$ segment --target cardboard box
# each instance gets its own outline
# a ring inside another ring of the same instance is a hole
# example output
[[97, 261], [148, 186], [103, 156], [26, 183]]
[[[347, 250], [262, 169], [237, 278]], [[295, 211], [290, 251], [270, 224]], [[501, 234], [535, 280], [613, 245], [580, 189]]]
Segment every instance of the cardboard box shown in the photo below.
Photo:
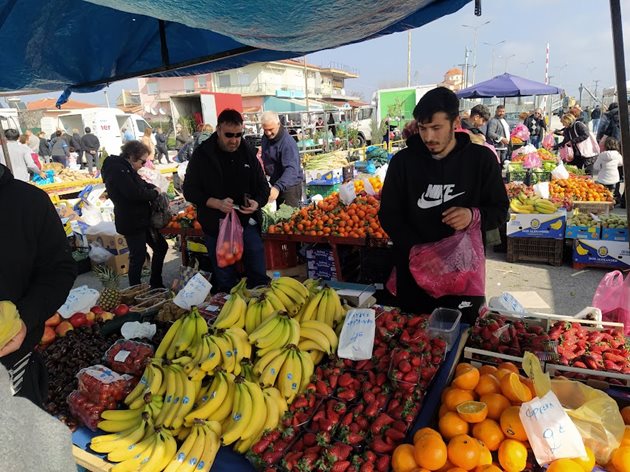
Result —
[[307, 185], [332, 185], [339, 184], [343, 182], [343, 168], [336, 168], [338, 169], [326, 170], [306, 170], [304, 173], [304, 178]]
[[[123, 254], [117, 255], [110, 257], [105, 264], [106, 265], [114, 270], [117, 274], [122, 275], [127, 274], [129, 269], [129, 256], [128, 252]], [[96, 265], [92, 261], [92, 268]]]
[[114, 235], [104, 234], [87, 234], [87, 240], [89, 244], [96, 242], [115, 256], [128, 253], [129, 249], [126, 242], [125, 237], [119, 234]]
[[598, 265], [617, 268], [626, 269], [630, 268], [630, 249], [627, 242], [617, 241], [575, 239], [573, 249], [573, 262], [579, 264], [598, 266]]
[[600, 239], [600, 226], [598, 225], [589, 227], [585, 226], [567, 225], [566, 228], [565, 237], [569, 239], [586, 239], [595, 240]]
[[601, 240], [618, 241], [623, 241], [628, 242], [629, 236], [628, 228], [601, 228]]
[[564, 239], [565, 235], [566, 217], [566, 210], [561, 210], [552, 214], [527, 214], [511, 213], [510, 218], [507, 224], [506, 232], [508, 237], [537, 238]]

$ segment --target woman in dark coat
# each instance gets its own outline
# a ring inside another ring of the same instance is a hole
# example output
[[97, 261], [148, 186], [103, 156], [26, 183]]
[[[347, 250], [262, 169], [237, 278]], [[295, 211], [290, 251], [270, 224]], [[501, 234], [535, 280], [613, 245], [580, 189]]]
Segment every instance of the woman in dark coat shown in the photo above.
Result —
[[130, 141], [123, 145], [120, 156], [111, 155], [105, 160], [101, 171], [108, 195], [114, 204], [115, 223], [117, 232], [125, 236], [129, 250], [129, 285], [135, 285], [140, 283], [143, 264], [147, 253], [146, 244], [153, 250], [151, 269], [150, 284], [152, 288], [163, 288], [162, 269], [168, 246], [163, 236], [151, 226], [150, 220], [151, 212], [151, 203], [159, 196], [159, 191], [155, 186], [144, 181], [137, 173], [146, 162], [149, 155], [149, 150], [146, 145], [138, 141]]
[[563, 133], [564, 138], [562, 142], [556, 145], [553, 149], [557, 149], [567, 145], [572, 146], [573, 156], [573, 160], [571, 164], [585, 170], [587, 174], [592, 175], [593, 165], [598, 155], [588, 156], [583, 156], [578, 148], [577, 144], [590, 138], [590, 133], [587, 126], [582, 122], [576, 120], [574, 115], [568, 113], [562, 116], [561, 121], [564, 126]]

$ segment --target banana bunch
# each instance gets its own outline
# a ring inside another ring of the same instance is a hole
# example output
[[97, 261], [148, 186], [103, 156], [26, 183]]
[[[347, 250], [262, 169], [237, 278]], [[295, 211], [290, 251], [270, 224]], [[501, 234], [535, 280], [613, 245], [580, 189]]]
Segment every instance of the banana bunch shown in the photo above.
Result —
[[200, 314], [197, 308], [193, 307], [189, 314], [175, 321], [169, 329], [155, 352], [154, 358], [161, 359], [165, 357], [170, 360], [180, 357], [186, 352], [194, 356], [201, 345], [200, 341], [203, 335], [208, 332], [208, 326], [206, 321]]
[[237, 285], [236, 285], [230, 290], [230, 294], [232, 295], [237, 294], [241, 296], [244, 300], [247, 300], [251, 298], [251, 294], [247, 289], [247, 283], [246, 285], [247, 280], [246, 278], [242, 278]]
[[[245, 315], [245, 330], [249, 335], [263, 322], [267, 319], [272, 316], [275, 311], [274, 306], [267, 296], [264, 295], [259, 298], [251, 298], [248, 303]], [[280, 303], [278, 299], [277, 303]]]
[[102, 421], [98, 424], [99, 428], [108, 432], [120, 432], [132, 426], [140, 423], [145, 412], [149, 414], [151, 419], [157, 418], [163, 406], [163, 397], [159, 395], [153, 395], [149, 393], [144, 396], [142, 405], [137, 408], [125, 410], [104, 410], [101, 414]]
[[0, 348], [4, 347], [8, 342], [16, 336], [21, 329], [22, 325], [22, 322], [16, 307], [11, 301], [0, 301]]
[[288, 403], [292, 402], [296, 395], [303, 391], [308, 383], [314, 371], [314, 363], [311, 356], [308, 352], [298, 349], [294, 344], [281, 349], [275, 349], [258, 359], [254, 366], [254, 372], [260, 376], [259, 381], [263, 386], [276, 386]]
[[207, 373], [212, 374], [216, 368], [221, 366], [228, 372], [239, 375], [241, 371], [241, 361], [246, 358], [251, 358], [252, 350], [247, 334], [241, 327], [233, 326], [227, 329], [217, 329], [203, 338], [203, 352], [198, 364], [193, 368], [193, 372], [201, 371]]
[[524, 192], [520, 192], [518, 196], [510, 201], [510, 210], [516, 213], [535, 213], [550, 214], [557, 211], [557, 206], [549, 200], [538, 196], [534, 196], [528, 197]]
[[249, 343], [256, 346], [257, 350], [257, 355], [259, 358], [274, 350], [281, 349], [289, 345], [297, 345], [300, 337], [300, 326], [296, 319], [288, 317], [285, 313], [276, 313], [265, 321], [252, 332], [248, 337]]
[[267, 387], [262, 390], [266, 407], [266, 414], [265, 421], [257, 432], [246, 439], [241, 439], [237, 440], [234, 446], [234, 450], [244, 455], [260, 438], [264, 431], [274, 429], [279, 425], [282, 418], [288, 407], [286, 400], [277, 388], [273, 387]]
[[164, 379], [164, 373], [161, 364], [161, 360], [157, 359], [152, 359], [152, 361], [147, 365], [139, 382], [123, 401], [131, 410], [136, 410], [142, 407], [146, 402], [146, 396], [149, 394], [154, 397], [163, 395], [166, 385], [163, 381]]
[[170, 428], [176, 432], [183, 426], [184, 419], [193, 408], [196, 397], [198, 392], [201, 387], [201, 380], [197, 381], [190, 379], [180, 364], [175, 363], [163, 367], [166, 385], [165, 389], [163, 405], [158, 416], [155, 421], [156, 425]]
[[253, 363], [249, 358], [245, 358], [240, 361], [241, 366], [241, 370], [240, 375], [249, 381], [253, 382], [258, 383], [258, 376], [254, 373], [253, 368]]
[[284, 311], [288, 312], [291, 316], [297, 315], [301, 308], [306, 302], [310, 294], [308, 289], [298, 281], [290, 277], [280, 277], [271, 281], [270, 289], [266, 292], [271, 302], [276, 310]]
[[320, 281], [315, 279], [313, 279], [307, 278], [303, 283], [304, 287], [305, 286], [309, 292], [309, 297], [316, 294], [320, 291], [321, 287]]
[[320, 363], [325, 354], [332, 354], [336, 351], [338, 344], [338, 339], [337, 335], [330, 326], [323, 322], [315, 319], [313, 320], [305, 320], [300, 323], [300, 340], [297, 347], [301, 350], [309, 352], [315, 364]]
[[247, 308], [247, 304], [241, 295], [237, 293], [233, 293], [224, 305], [218, 315], [213, 324], [213, 328], [222, 329], [229, 328], [233, 326], [244, 328], [245, 326], [245, 316]]
[[232, 410], [235, 388], [235, 378], [233, 374], [229, 373], [221, 369], [216, 370], [212, 381], [206, 389], [203, 395], [196, 398], [195, 409], [188, 413], [184, 419], [184, 424], [189, 427], [195, 423], [195, 420], [205, 420], [222, 421], [229, 416]]
[[257, 436], [261, 433], [267, 417], [267, 407], [261, 387], [257, 384], [249, 381], [241, 377], [236, 377], [235, 384], [234, 399], [230, 416], [223, 421], [222, 428], [222, 443], [228, 445], [240, 440], [245, 441]]
[[317, 320], [322, 322], [331, 327], [333, 327], [343, 322], [346, 312], [336, 291], [330, 287], [326, 287], [311, 298], [304, 309], [299, 316], [300, 323], [310, 320]]
[[208, 472], [211, 468], [213, 464], [220, 446], [221, 425], [216, 421], [201, 421], [197, 420], [192, 426], [189, 433], [183, 442], [180, 448], [175, 453], [173, 458], [168, 462], [164, 472], [173, 472], [177, 471], [194, 472]]

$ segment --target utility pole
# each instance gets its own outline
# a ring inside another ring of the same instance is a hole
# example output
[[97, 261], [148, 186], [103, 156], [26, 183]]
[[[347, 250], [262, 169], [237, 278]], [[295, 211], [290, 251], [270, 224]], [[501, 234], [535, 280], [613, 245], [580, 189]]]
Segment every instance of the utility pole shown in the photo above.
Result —
[[[308, 82], [308, 75], [307, 68], [306, 55], [304, 56], [303, 67], [304, 78], [305, 88], [305, 103], [307, 115], [308, 115], [309, 109], [309, 103]], [[309, 120], [310, 122], [310, 118], [309, 116]]]
[[411, 47], [412, 41], [411, 30], [408, 30], [408, 45], [407, 66], [407, 87], [411, 87]]
[[579, 91], [579, 100], [578, 102], [581, 107], [582, 99], [583, 85], [581, 82], [578, 89]]
[[598, 87], [598, 83], [601, 81], [599, 80], [595, 80], [593, 81], [595, 85], [594, 90], [594, 94], [597, 98]]
[[473, 48], [472, 53], [473, 51], [472, 64], [472, 84], [476, 83], [475, 82], [476, 61], [477, 57], [477, 46], [478, 30], [482, 27], [490, 23], [492, 21], [488, 20], [476, 26], [469, 25], [465, 24], [461, 25], [462, 27], [469, 28], [473, 29]]

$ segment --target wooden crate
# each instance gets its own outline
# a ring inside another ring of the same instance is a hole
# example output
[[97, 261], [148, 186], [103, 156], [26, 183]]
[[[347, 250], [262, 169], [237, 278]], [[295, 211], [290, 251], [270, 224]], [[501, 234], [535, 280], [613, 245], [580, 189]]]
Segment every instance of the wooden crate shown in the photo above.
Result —
[[597, 377], [596, 381], [608, 383], [611, 386], [619, 386], [620, 382], [614, 383], [609, 382], [611, 379], [615, 379], [621, 382], [626, 387], [630, 388], [630, 377], [629, 375], [616, 372], [587, 369], [561, 365], [550, 363], [546, 363], [544, 367], [545, 372], [549, 373], [551, 377], [559, 376], [568, 373], [582, 374], [591, 377]]
[[73, 444], [73, 454], [76, 464], [92, 472], [109, 472], [114, 465], [93, 454]]

